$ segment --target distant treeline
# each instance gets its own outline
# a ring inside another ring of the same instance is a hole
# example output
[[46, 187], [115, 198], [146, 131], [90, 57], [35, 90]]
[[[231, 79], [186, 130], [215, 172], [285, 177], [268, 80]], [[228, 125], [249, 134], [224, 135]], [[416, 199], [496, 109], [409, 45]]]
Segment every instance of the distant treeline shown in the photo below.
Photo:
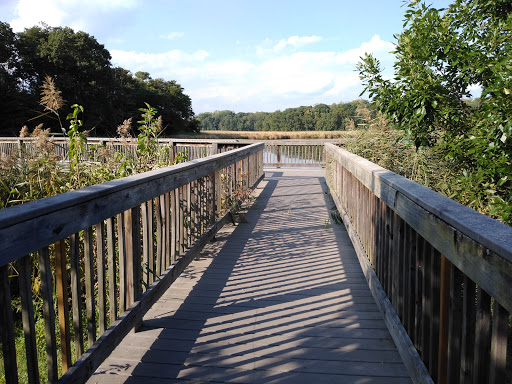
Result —
[[252, 131], [322, 131], [349, 130], [366, 125], [376, 117], [376, 108], [366, 100], [357, 100], [351, 102], [328, 105], [324, 104], [318, 104], [314, 106], [303, 106], [296, 108], [290, 108], [283, 111], [246, 113], [236, 113], [228, 110], [202, 113], [197, 116], [202, 130]]
[[145, 102], [156, 108], [163, 121], [164, 136], [177, 131], [192, 131], [198, 129], [191, 103], [190, 97], [183, 93], [183, 88], [173, 80], [152, 79], [148, 72], [138, 72], [134, 74], [124, 68], [112, 66], [110, 53], [91, 36], [83, 32], [74, 32], [71, 28], [51, 27], [45, 25], [33, 27], [19, 33], [14, 33], [8, 23], [0, 22], [0, 136], [8, 136], [17, 135], [23, 125], [28, 125], [30, 129], [44, 121], [46, 128], [51, 128], [53, 132], [60, 132], [56, 115], [47, 110], [42, 118], [43, 109], [39, 103], [41, 95], [41, 85], [46, 76], [51, 77], [66, 103], [61, 112], [64, 121], [73, 104], [81, 104], [84, 108], [83, 120], [85, 129], [91, 130], [90, 135], [99, 136], [114, 136], [118, 125], [132, 116], [135, 122], [140, 116], [139, 108], [145, 107]]

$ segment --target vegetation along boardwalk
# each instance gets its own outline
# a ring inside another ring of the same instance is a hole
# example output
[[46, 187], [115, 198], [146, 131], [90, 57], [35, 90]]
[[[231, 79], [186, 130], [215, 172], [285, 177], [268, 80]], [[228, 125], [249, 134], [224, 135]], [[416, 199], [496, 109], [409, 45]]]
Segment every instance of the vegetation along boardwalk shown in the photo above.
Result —
[[217, 235], [216, 241], [208, 245], [145, 316], [143, 326], [126, 337], [90, 379], [89, 383], [227, 382], [259, 383], [263, 382], [296, 383], [410, 383], [411, 379], [392, 340], [366, 281], [344, 225], [335, 225], [329, 215], [329, 208], [334, 205], [328, 194], [323, 170], [306, 170], [270, 169], [254, 194], [258, 195], [241, 223], [224, 227]]

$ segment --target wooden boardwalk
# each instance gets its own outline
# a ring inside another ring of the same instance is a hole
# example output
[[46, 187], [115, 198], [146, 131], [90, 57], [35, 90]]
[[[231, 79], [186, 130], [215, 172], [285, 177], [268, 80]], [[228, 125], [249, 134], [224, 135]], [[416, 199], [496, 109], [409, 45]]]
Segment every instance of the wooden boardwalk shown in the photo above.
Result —
[[145, 316], [143, 327], [138, 332], [129, 334], [90, 379], [88, 383], [169, 383], [180, 382], [290, 383], [411, 383], [410, 379], [371, 294], [348, 236], [343, 226], [331, 223], [328, 209], [334, 205], [329, 199], [322, 170], [291, 170], [274, 169], [266, 171], [266, 177], [257, 190], [258, 197], [246, 215], [248, 222], [226, 227], [217, 235], [217, 241], [208, 246]]

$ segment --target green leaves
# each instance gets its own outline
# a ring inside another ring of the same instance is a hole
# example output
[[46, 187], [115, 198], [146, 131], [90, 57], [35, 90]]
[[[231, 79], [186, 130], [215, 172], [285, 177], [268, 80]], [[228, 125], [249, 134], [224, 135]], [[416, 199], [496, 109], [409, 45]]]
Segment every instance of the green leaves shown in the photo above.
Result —
[[[382, 77], [379, 62], [367, 53], [358, 64], [357, 68], [366, 91], [383, 113], [387, 114], [398, 128], [410, 133], [410, 138], [418, 148], [425, 146], [439, 145], [447, 150], [447, 155], [459, 167], [461, 188], [457, 197], [462, 201], [469, 202], [468, 196], [473, 196], [476, 202], [470, 205], [480, 207], [483, 212], [496, 214], [493, 204], [512, 204], [512, 186], [510, 181], [512, 152], [511, 134], [512, 104], [510, 97], [512, 86], [512, 67], [509, 63], [512, 56], [512, 7], [493, 1], [466, 2], [456, 1], [446, 9], [434, 9], [419, 0], [409, 0], [404, 18], [404, 31], [397, 36], [395, 72], [394, 82], [385, 81]], [[466, 102], [476, 84], [482, 88], [482, 95], [478, 102]], [[511, 209], [498, 216], [505, 222], [512, 222]], [[436, 137], [438, 132], [444, 132], [444, 140], [440, 142]]]

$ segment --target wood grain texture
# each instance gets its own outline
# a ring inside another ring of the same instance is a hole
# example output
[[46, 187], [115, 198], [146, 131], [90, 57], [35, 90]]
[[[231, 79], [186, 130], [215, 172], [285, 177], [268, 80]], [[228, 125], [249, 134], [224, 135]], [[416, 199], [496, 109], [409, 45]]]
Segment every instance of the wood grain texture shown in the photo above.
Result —
[[[141, 321], [144, 315], [179, 276], [188, 265], [197, 255], [202, 249], [229, 220], [229, 214], [226, 214], [211, 225], [205, 233], [158, 278], [146, 291], [136, 298], [136, 300], [107, 330], [75, 363], [60, 379], [58, 383], [81, 383], [85, 382], [105, 359], [131, 330], [135, 327], [139, 327]], [[253, 187], [256, 187], [263, 177], [262, 175], [257, 181]], [[133, 211], [125, 215], [133, 218]]]
[[17, 364], [14, 329], [13, 328], [13, 315], [11, 309], [11, 294], [9, 284], [9, 279], [8, 266], [2, 266], [0, 269], [0, 286], [2, 293], [0, 296], [0, 304], [3, 309], [0, 314], [0, 336], [2, 344], [2, 356], [4, 360], [4, 371], [5, 379], [7, 384], [18, 384]]
[[432, 245], [473, 281], [480, 286], [508, 310], [512, 312], [512, 297], [509, 293], [512, 285], [512, 228], [496, 221], [412, 181], [387, 170], [331, 144], [326, 142], [325, 149], [330, 156], [337, 161], [391, 208], [422, 236], [426, 241]]
[[28, 255], [18, 261], [19, 275], [20, 294], [22, 309], [22, 317], [26, 355], [26, 362], [28, 381], [31, 384], [39, 383], [39, 373], [37, 357], [36, 335], [33, 303], [31, 277], [30, 260], [30, 256]]
[[[420, 357], [407, 332], [403, 326], [380, 281], [370, 263], [367, 255], [350, 219], [337, 196], [332, 195], [337, 208], [341, 215], [357, 255], [360, 264], [373, 296], [378, 306], [380, 311], [384, 313], [385, 323], [405, 365], [414, 383], [426, 383], [433, 384], [433, 381], [424, 363]], [[383, 242], [378, 244], [377, 247], [382, 246]], [[380, 225], [384, 228], [386, 226]]]
[[41, 282], [41, 296], [43, 300], [43, 314], [45, 326], [45, 334], [46, 354], [48, 378], [49, 383], [55, 383], [58, 378], [57, 348], [55, 326], [55, 319], [52, 283], [52, 275], [50, 267], [50, 255], [48, 247], [44, 247], [38, 251], [39, 265], [39, 271]]
[[326, 191], [319, 170], [312, 174], [306, 171], [272, 170], [263, 185], [260, 195], [246, 215], [247, 223], [226, 226], [167, 291], [148, 313], [139, 332], [130, 334], [90, 379], [90, 383], [124, 382], [143, 383], [184, 381], [261, 383], [266, 382], [312, 383], [320, 382], [349, 383], [412, 383], [410, 378], [392, 341], [365, 280], [349, 238], [342, 226], [326, 225], [325, 221], [329, 216]]

